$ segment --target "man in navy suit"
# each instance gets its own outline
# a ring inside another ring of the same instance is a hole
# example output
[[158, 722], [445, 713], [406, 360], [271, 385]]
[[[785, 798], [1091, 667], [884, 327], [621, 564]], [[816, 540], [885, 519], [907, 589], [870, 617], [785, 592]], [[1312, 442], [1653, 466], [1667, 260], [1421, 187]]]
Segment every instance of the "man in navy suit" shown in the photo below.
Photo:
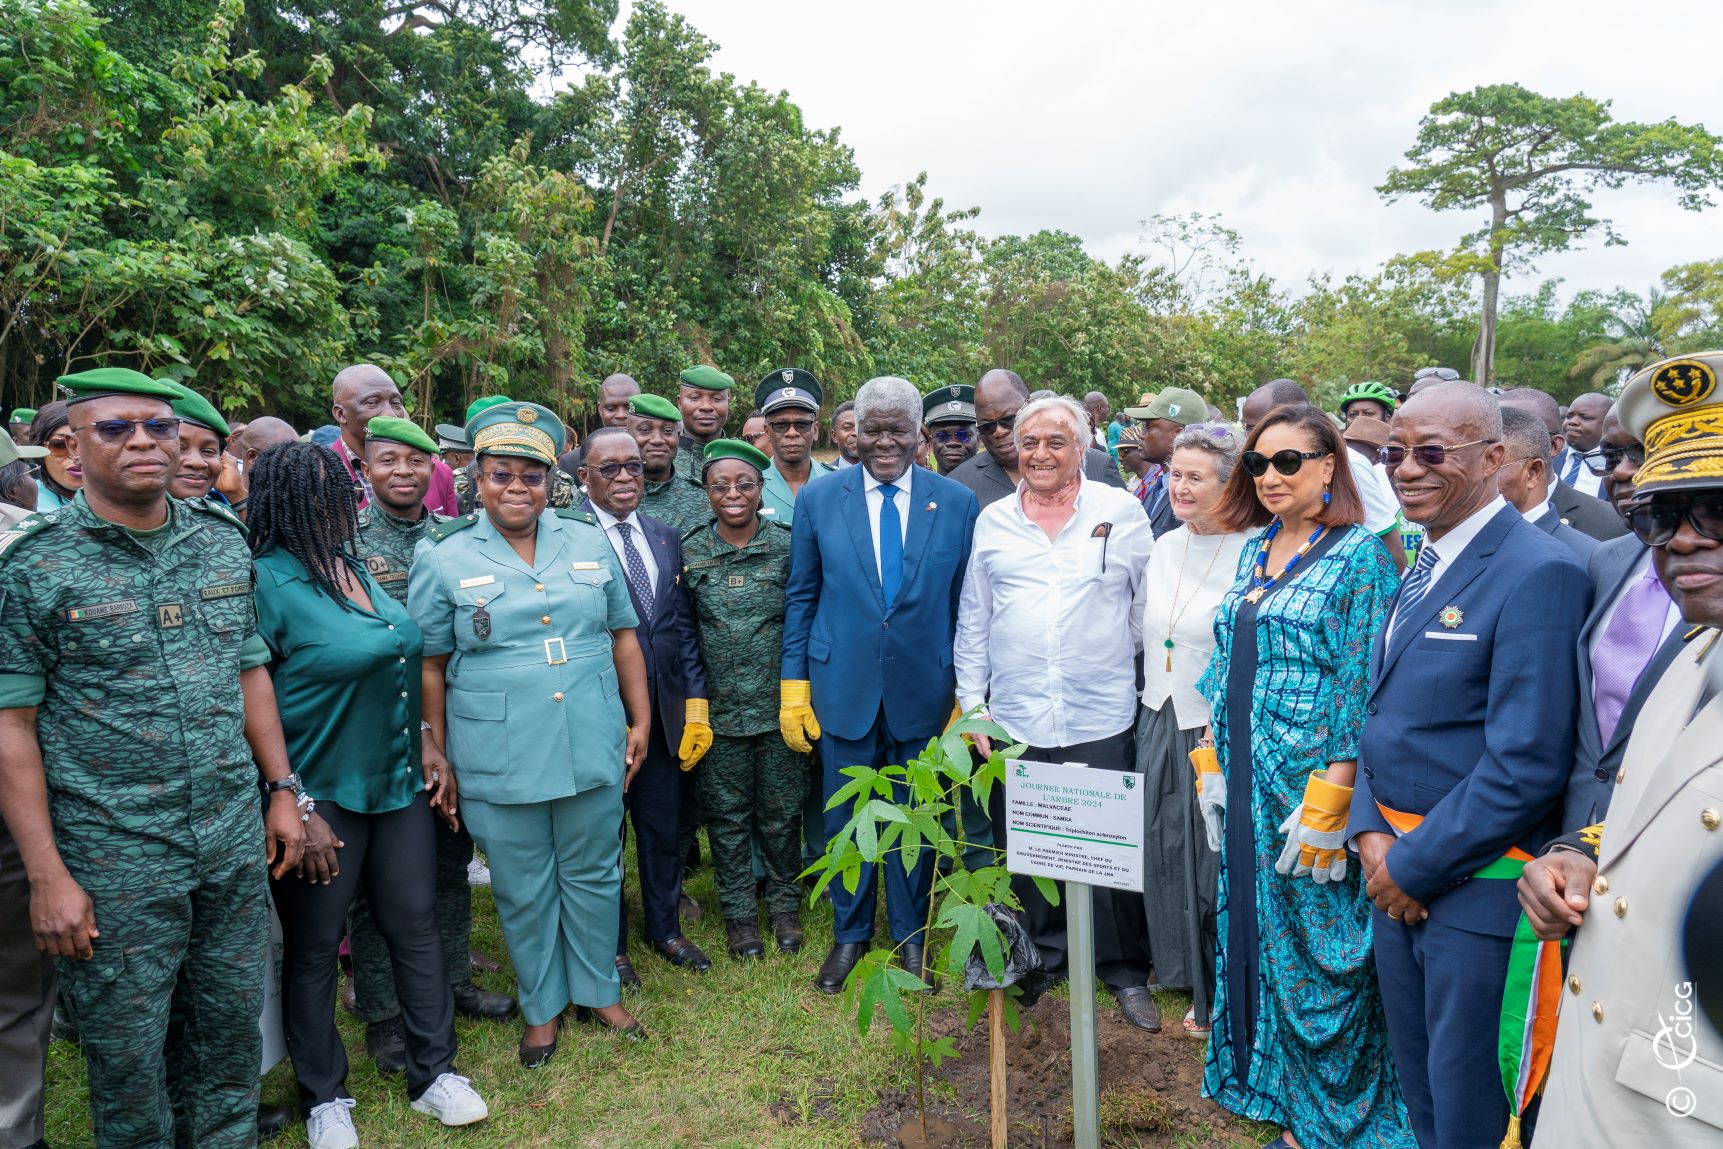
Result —
[[1540, 419], [1527, 411], [1504, 405], [1501, 410], [1503, 425], [1503, 444], [1507, 451], [1507, 459], [1497, 474], [1497, 487], [1503, 498], [1521, 512], [1529, 522], [1569, 549], [1582, 564], [1588, 561], [1598, 545], [1597, 540], [1574, 529], [1554, 507], [1550, 497], [1549, 470], [1553, 449], [1549, 436]]
[[[865, 383], [856, 398], [858, 465], [805, 486], [798, 498], [786, 597], [780, 722], [790, 749], [807, 751], [810, 738], [819, 738], [824, 795], [828, 798], [848, 780], [839, 771], [853, 765], [898, 765], [920, 753], [946, 726], [955, 698], [953, 646], [959, 602], [979, 504], [967, 487], [912, 464], [920, 433], [923, 400], [913, 383], [884, 376]], [[902, 967], [928, 981], [922, 940], [932, 876], [931, 855], [924, 852], [909, 874], [897, 863], [864, 866], [854, 894], [833, 881], [834, 946], [818, 972], [816, 987], [837, 994], [873, 935], [877, 870], [883, 870], [890, 930]], [[839, 832], [851, 816], [847, 808], [826, 811], [827, 836]]]
[[1590, 581], [1570, 551], [1530, 523], [1498, 494], [1495, 477], [1507, 460], [1500, 408], [1492, 395], [1468, 382], [1445, 381], [1423, 389], [1395, 413], [1384, 458], [1407, 517], [1424, 527], [1426, 540], [1376, 643], [1349, 828], [1374, 904], [1374, 949], [1393, 1054], [1414, 1130], [1422, 1149], [1497, 1145], [1507, 1129], [1508, 1109], [1497, 1058], [1498, 1023], [1511, 941], [1519, 913], [1514, 878], [1553, 832], [1573, 759], [1572, 715], [1579, 704], [1574, 650], [1590, 599]]
[[[692, 613], [681, 579], [682, 561], [679, 538], [669, 526], [637, 511], [645, 483], [638, 444], [624, 427], [604, 427], [591, 432], [583, 447], [578, 478], [588, 491], [588, 503], [622, 564], [639, 624], [636, 633], [645, 662], [652, 719], [647, 758], [624, 792], [625, 815], [633, 819], [645, 930], [654, 949], [670, 963], [703, 972], [711, 968], [710, 959], [681, 931], [678, 914], [682, 869], [678, 837], [682, 767], [691, 767], [711, 744], [706, 685]], [[625, 985], [640, 985], [627, 954], [627, 914], [622, 906], [616, 963]]]

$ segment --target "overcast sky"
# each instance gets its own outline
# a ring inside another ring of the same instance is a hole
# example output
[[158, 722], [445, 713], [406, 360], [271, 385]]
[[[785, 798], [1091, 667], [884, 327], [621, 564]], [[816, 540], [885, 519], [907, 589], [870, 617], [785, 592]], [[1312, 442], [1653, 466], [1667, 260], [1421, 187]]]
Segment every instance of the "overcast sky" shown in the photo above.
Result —
[[[1080, 236], [1093, 254], [1110, 259], [1138, 245], [1139, 221], [1156, 213], [1217, 212], [1243, 235], [1246, 254], [1288, 288], [1317, 270], [1369, 272], [1392, 254], [1446, 246], [1481, 222], [1458, 213], [1435, 214], [1412, 201], [1389, 207], [1372, 190], [1412, 143], [1417, 122], [1437, 97], [1485, 83], [1516, 82], [1547, 95], [1612, 99], [1616, 119], [1693, 121], [1723, 133], [1723, 88], [1714, 63], [1723, 38], [1723, 3], [1713, 0], [1531, 2], [1527, 0], [1224, 0], [1204, 2], [874, 0], [845, 4], [781, 0], [667, 0], [721, 47], [713, 66], [790, 94], [813, 126], [839, 126], [856, 155], [869, 198], [926, 170], [931, 191], [952, 206], [979, 206], [988, 235], [1058, 228]], [[1723, 256], [1723, 207], [1684, 213], [1664, 187], [1601, 193], [1593, 203], [1630, 242], [1610, 249], [1597, 242], [1542, 262], [1539, 275], [1562, 277], [1565, 291], [1623, 285], [1643, 292], [1671, 264]]]

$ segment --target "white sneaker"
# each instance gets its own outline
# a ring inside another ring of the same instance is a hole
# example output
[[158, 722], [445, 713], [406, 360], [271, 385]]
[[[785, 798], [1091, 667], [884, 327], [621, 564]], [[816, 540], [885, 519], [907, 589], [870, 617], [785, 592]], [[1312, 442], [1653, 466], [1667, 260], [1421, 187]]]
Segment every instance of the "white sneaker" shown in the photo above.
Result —
[[469, 886], [480, 887], [487, 887], [491, 885], [491, 874], [487, 865], [476, 853], [469, 863], [467, 871], [467, 878]]
[[359, 1143], [350, 1112], [357, 1103], [352, 1098], [339, 1098], [314, 1107], [306, 1119], [306, 1137], [310, 1149], [357, 1149]]
[[484, 1120], [488, 1117], [488, 1105], [471, 1085], [469, 1079], [450, 1072], [444, 1072], [410, 1105], [414, 1110], [434, 1117], [446, 1126], [464, 1126]]

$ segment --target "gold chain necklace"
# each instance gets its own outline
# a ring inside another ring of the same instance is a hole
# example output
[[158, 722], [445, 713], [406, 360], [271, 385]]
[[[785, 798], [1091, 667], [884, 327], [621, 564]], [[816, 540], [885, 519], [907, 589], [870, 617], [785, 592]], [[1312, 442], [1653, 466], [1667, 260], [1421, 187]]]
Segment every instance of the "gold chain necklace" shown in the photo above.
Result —
[[[1171, 655], [1175, 645], [1172, 636], [1178, 620], [1200, 593], [1202, 584], [1193, 592], [1192, 600], [1187, 600], [1182, 607], [1178, 602], [1179, 594], [1182, 589], [1182, 578], [1188, 559], [1188, 553], [1194, 533], [1187, 528], [1187, 538], [1171, 607], [1167, 627], [1167, 636], [1163, 643], [1165, 650], [1165, 671], [1171, 673]], [[1203, 576], [1202, 583], [1206, 582], [1221, 549], [1218, 540]]]

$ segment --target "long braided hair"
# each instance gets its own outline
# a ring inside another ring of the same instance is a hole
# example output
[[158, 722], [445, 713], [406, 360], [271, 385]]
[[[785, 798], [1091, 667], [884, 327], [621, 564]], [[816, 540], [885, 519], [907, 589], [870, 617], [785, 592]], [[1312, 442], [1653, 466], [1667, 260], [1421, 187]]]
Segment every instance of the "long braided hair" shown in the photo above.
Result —
[[254, 462], [249, 482], [248, 521], [250, 548], [254, 558], [277, 546], [300, 561], [315, 588], [337, 602], [343, 610], [352, 610], [348, 598], [336, 581], [344, 561], [356, 561], [354, 546], [357, 530], [357, 501], [354, 485], [340, 459], [331, 450], [307, 442], [291, 441], [266, 449]]

